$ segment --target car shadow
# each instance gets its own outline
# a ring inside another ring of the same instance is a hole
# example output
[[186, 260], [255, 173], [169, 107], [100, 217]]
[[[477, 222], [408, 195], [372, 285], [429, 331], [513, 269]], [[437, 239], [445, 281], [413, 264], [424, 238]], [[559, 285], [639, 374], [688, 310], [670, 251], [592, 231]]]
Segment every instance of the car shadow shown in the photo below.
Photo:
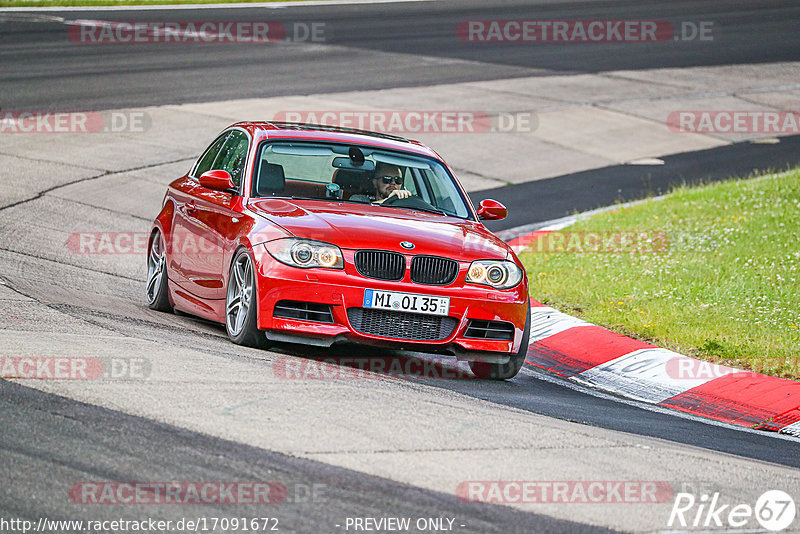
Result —
[[431, 354], [351, 344], [337, 344], [330, 347], [318, 347], [287, 343], [273, 345], [269, 350], [299, 359], [291, 362], [277, 360], [273, 364], [276, 375], [289, 379], [360, 379], [389, 378], [422, 382], [437, 381], [473, 381], [478, 380], [472, 373], [467, 362], [458, 360], [453, 356]]

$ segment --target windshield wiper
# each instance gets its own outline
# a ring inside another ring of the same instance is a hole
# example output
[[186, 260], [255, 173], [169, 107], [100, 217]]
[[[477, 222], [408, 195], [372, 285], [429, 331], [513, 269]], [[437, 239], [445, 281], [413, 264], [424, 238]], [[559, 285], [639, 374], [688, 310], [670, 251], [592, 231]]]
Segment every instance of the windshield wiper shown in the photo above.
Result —
[[[439, 208], [433, 207], [434, 206], [429, 207], [389, 205], [385, 205], [376, 203], [370, 203], [374, 206], [381, 206], [391, 208], [398, 208], [424, 212], [447, 216], [456, 216], [455, 214], [449, 213]], [[289, 198], [293, 200], [312, 200], [323, 201], [346, 202], [351, 202], [362, 205], [369, 205], [371, 204], [358, 201], [345, 200], [341, 199], [333, 199], [293, 195], [288, 197], [273, 197], [276, 198]]]
[[303, 200], [327, 200], [314, 197], [298, 196], [276, 195], [278, 196], [266, 196], [252, 197], [253, 200], [270, 199], [282, 199]]
[[[446, 212], [438, 208], [432, 207], [428, 208], [415, 206], [415, 207], [408, 206], [388, 205], [383, 207], [406, 209], [416, 211], [420, 211], [424, 212], [437, 214], [442, 215], [448, 215]], [[374, 205], [383, 206], [383, 204], [372, 204]]]

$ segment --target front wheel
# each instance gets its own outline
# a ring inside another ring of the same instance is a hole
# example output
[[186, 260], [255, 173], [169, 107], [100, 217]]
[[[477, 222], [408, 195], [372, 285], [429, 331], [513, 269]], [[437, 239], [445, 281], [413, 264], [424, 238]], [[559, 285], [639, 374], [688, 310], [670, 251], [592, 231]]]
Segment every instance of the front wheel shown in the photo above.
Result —
[[524, 328], [521, 346], [516, 354], [512, 355], [509, 361], [503, 364], [498, 364], [482, 361], [469, 361], [470, 368], [475, 376], [483, 379], [500, 380], [504, 380], [512, 378], [517, 375], [523, 364], [526, 359], [530, 335], [530, 323], [531, 319], [530, 304], [528, 304], [528, 309], [526, 321]]
[[230, 268], [226, 298], [226, 329], [229, 339], [237, 344], [253, 347], [262, 348], [267, 346], [266, 336], [257, 327], [257, 304], [258, 296], [256, 290], [254, 266], [251, 258], [247, 250], [242, 248], [235, 255]]
[[152, 235], [147, 260], [147, 276], [146, 295], [148, 307], [154, 310], [168, 312], [174, 311], [169, 301], [168, 278], [166, 268], [166, 248], [160, 231], [155, 230]]

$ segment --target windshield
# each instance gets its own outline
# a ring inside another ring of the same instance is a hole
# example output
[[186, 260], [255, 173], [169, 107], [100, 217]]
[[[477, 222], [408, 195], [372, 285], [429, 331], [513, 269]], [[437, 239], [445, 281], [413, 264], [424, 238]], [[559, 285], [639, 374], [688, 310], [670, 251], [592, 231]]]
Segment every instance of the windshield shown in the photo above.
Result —
[[[355, 202], [368, 204], [386, 201], [386, 208], [414, 209], [464, 218], [472, 217], [466, 201], [453, 179], [442, 164], [434, 160], [400, 152], [388, 151], [366, 146], [316, 143], [274, 142], [262, 145], [254, 175], [252, 197], [284, 197]], [[399, 200], [395, 198], [385, 200], [393, 189], [408, 190], [412, 196]]]

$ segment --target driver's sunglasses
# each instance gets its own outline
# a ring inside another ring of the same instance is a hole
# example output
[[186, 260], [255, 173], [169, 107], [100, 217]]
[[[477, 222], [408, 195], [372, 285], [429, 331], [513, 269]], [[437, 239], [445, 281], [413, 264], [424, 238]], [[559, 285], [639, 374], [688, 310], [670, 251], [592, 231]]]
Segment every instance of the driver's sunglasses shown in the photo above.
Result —
[[403, 177], [384, 176], [379, 178], [383, 183], [387, 185], [392, 183], [393, 182], [397, 185], [403, 185], [404, 181]]

